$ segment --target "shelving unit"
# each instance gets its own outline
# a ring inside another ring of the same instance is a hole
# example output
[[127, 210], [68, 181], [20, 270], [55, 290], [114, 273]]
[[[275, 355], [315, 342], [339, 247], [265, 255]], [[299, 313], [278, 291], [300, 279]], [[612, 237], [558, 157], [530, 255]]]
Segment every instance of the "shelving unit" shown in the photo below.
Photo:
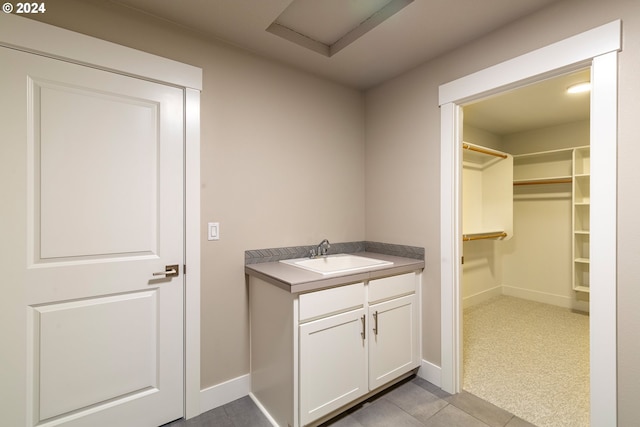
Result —
[[514, 155], [514, 186], [525, 185], [552, 184], [572, 183], [572, 155], [573, 149], [561, 149], [555, 150], [517, 155]]
[[572, 268], [573, 284], [573, 290], [584, 292], [589, 292], [590, 256], [589, 258], [590, 236], [590, 147], [581, 147], [573, 150], [572, 173], [573, 180], [572, 191], [572, 228], [573, 232], [572, 243], [572, 254], [573, 264]]
[[513, 191], [511, 183], [513, 179], [513, 157], [507, 153], [464, 142], [463, 146], [463, 199], [462, 208], [463, 241], [486, 240], [509, 240], [513, 234]]
[[[514, 193], [520, 196], [530, 197], [534, 196], [547, 197], [552, 193], [560, 197], [571, 197], [572, 213], [572, 287], [574, 291], [589, 292], [590, 260], [589, 256], [590, 234], [590, 146], [584, 146], [557, 150], [514, 155]], [[547, 184], [561, 184], [557, 186], [545, 187], [544, 191], [538, 187]], [[572, 184], [566, 187], [562, 184]]]

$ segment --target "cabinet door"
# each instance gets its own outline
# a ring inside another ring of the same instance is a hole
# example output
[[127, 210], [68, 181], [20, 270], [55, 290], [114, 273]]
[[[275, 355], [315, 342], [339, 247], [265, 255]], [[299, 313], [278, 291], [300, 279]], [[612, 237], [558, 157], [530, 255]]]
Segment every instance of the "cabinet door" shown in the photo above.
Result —
[[416, 298], [414, 294], [369, 306], [369, 389], [373, 390], [379, 387], [418, 366], [418, 318]]
[[366, 318], [365, 308], [351, 311], [304, 324], [299, 327], [300, 335], [300, 359], [300, 425], [305, 425], [337, 409], [364, 394], [368, 391], [367, 383]]

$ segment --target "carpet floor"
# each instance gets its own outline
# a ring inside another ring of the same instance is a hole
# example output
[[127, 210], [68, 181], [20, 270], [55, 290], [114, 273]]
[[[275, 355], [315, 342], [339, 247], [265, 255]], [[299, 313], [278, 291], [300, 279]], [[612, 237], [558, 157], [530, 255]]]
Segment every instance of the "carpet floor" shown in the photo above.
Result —
[[464, 310], [464, 376], [463, 389], [539, 427], [589, 427], [589, 318], [587, 314], [575, 312], [559, 307], [506, 296], [499, 296]]

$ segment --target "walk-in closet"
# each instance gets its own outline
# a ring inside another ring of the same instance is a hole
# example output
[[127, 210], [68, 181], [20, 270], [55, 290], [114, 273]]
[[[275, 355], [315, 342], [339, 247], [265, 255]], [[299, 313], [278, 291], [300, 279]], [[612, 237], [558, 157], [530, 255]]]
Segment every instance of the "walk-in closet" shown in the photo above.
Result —
[[539, 427], [589, 426], [589, 295], [590, 147], [589, 92], [570, 94], [566, 90], [573, 85], [590, 81], [590, 74], [585, 69], [501, 94], [464, 107], [464, 120], [462, 154], [462, 219], [463, 258], [462, 275], [463, 337], [463, 389], [513, 413]]

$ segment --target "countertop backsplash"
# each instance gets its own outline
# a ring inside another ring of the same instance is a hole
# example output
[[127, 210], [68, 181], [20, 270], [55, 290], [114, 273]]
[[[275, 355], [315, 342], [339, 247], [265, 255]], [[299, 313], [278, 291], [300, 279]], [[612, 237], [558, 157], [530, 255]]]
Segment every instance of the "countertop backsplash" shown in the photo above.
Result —
[[[331, 243], [327, 255], [343, 253], [347, 253], [370, 252], [403, 257], [424, 260], [425, 258], [425, 252], [424, 248], [418, 247], [385, 243], [364, 241], [359, 242]], [[317, 245], [300, 246], [275, 248], [270, 248], [245, 251], [245, 265], [268, 262], [273, 262], [282, 260], [308, 257], [311, 250], [316, 248]]]

